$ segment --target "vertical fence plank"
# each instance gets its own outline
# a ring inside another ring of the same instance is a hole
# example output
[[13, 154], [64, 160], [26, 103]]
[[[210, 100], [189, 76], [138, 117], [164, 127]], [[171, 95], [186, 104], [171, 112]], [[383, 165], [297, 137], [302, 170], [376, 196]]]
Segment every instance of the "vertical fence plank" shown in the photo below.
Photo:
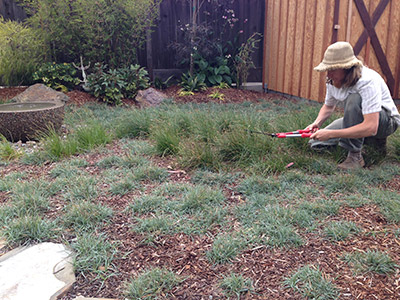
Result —
[[282, 91], [284, 91], [284, 81], [285, 65], [286, 52], [287, 30], [287, 22], [288, 24], [287, 15], [288, 10], [287, 5], [288, 0], [280, 0], [280, 23], [279, 27], [278, 56], [277, 80], [277, 88]]
[[296, 21], [295, 36], [294, 55], [293, 53], [294, 61], [293, 71], [292, 90], [292, 94], [300, 97], [301, 85], [302, 74], [303, 58], [303, 54], [302, 56], [304, 50], [303, 46], [305, 23], [305, 9], [306, 11], [305, 1], [298, 1], [296, 0], [297, 4], [296, 11]]
[[316, 16], [316, 5], [317, 5], [316, 1], [306, 1], [306, 6], [305, 29], [304, 37], [303, 56], [302, 81], [301, 82], [301, 97], [310, 98], [311, 75], [312, 65], [312, 56], [314, 44], [314, 33], [315, 29], [314, 27]]
[[283, 89], [284, 93], [291, 94], [292, 92], [292, 79], [295, 74], [293, 74], [293, 67], [294, 63], [293, 58], [294, 49], [295, 29], [296, 5], [297, 1], [293, 0], [289, 0], [287, 6], [287, 30], [285, 58], [284, 75], [284, 85]]
[[312, 68], [311, 77], [310, 98], [315, 99], [322, 101], [324, 98], [322, 94], [325, 92], [325, 86], [324, 82], [325, 74], [323, 71], [322, 73], [314, 71], [313, 68], [320, 63], [324, 53], [326, 47], [331, 41], [332, 34], [333, 30], [333, 21], [334, 5], [334, 1], [330, 0], [323, 1], [317, 1], [316, 12], [315, 27], [313, 52], [312, 63], [311, 70]]
[[397, 57], [397, 61], [394, 64], [395, 76], [395, 80], [396, 84], [395, 85], [394, 98], [399, 99], [400, 99], [400, 51], [397, 49], [400, 49], [400, 22], [399, 18], [400, 14], [400, 0], [393, 0], [392, 7], [391, 6], [392, 15], [396, 15], [396, 17], [393, 21], [392, 31], [397, 33], [397, 42], [394, 37], [391, 43], [393, 46], [393, 48], [394, 54], [392, 55]]
[[278, 54], [278, 49], [279, 37], [277, 33], [278, 31], [279, 33], [279, 22], [280, 22], [279, 18], [280, 8], [279, 1], [274, 0], [276, 1], [273, 1], [274, 4], [272, 10], [272, 24], [271, 29], [273, 33], [271, 49], [271, 66], [270, 70], [271, 76], [271, 87], [275, 90], [280, 91], [277, 87], [277, 72], [278, 66], [277, 62]]

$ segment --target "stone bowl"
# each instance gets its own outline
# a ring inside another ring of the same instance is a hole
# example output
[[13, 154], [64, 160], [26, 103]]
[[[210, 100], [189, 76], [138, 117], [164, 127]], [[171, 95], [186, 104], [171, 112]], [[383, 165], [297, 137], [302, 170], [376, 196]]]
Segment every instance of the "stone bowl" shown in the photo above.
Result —
[[0, 104], [0, 133], [8, 140], [12, 142], [16, 142], [20, 140], [23, 142], [30, 140], [37, 140], [42, 135], [47, 133], [51, 129], [58, 131], [63, 123], [64, 115], [64, 104], [61, 102], [28, 102], [24, 103], [18, 103]]

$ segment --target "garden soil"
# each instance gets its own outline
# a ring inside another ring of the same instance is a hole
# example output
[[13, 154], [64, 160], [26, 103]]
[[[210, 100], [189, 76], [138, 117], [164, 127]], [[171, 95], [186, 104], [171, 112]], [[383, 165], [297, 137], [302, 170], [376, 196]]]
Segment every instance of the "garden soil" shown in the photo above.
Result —
[[[115, 213], [105, 231], [110, 240], [114, 242], [124, 256], [118, 257], [114, 263], [114, 274], [104, 280], [96, 279], [88, 275], [77, 274], [77, 280], [71, 289], [61, 300], [71, 300], [78, 296], [123, 299], [124, 283], [147, 269], [154, 267], [164, 267], [181, 276], [185, 280], [166, 295], [161, 295], [159, 299], [223, 299], [219, 284], [224, 275], [234, 272], [252, 279], [255, 287], [253, 291], [243, 292], [240, 299], [272, 299], [276, 300], [301, 299], [300, 295], [282, 286], [284, 278], [306, 264], [318, 264], [328, 278], [340, 289], [341, 295], [340, 299], [386, 300], [391, 299], [400, 299], [400, 272], [387, 276], [367, 273], [355, 275], [350, 267], [340, 257], [343, 253], [371, 249], [387, 252], [400, 265], [400, 240], [392, 234], [398, 227], [386, 222], [375, 205], [370, 204], [359, 208], [344, 207], [337, 216], [331, 216], [332, 221], [339, 220], [352, 221], [360, 227], [373, 233], [369, 235], [365, 234], [343, 241], [334, 243], [324, 239], [314, 233], [303, 232], [306, 243], [299, 247], [291, 248], [277, 248], [257, 247], [244, 251], [231, 263], [220, 265], [214, 265], [208, 262], [205, 253], [212, 247], [212, 234], [199, 236], [189, 236], [182, 234], [160, 237], [152, 244], [143, 243], [143, 236], [130, 230], [131, 219], [123, 212], [129, 202], [129, 197], [121, 196], [104, 196], [98, 200], [113, 209]], [[222, 91], [226, 96], [222, 103], [248, 101], [275, 100], [281, 96], [249, 91], [232, 89]], [[0, 176], [16, 171], [29, 173], [32, 178], [47, 176], [55, 165], [33, 166], [12, 163], [0, 169]], [[155, 163], [170, 170], [170, 180], [181, 183], [190, 182], [191, 175], [190, 171], [181, 170], [171, 158], [152, 158]], [[177, 86], [164, 91], [167, 95], [175, 98], [177, 102], [208, 102], [213, 101], [206, 92], [193, 96], [177, 97]], [[108, 151], [99, 153], [92, 153], [81, 155], [89, 164], [87, 171], [95, 174], [100, 171], [96, 165]], [[82, 91], [73, 91], [68, 93], [71, 103], [78, 105], [98, 100]], [[24, 90], [24, 88], [1, 88], [0, 99], [9, 99]], [[380, 188], [400, 192], [400, 176], [397, 176]], [[125, 155], [123, 147], [116, 141], [107, 146], [116, 155]], [[237, 202], [240, 198], [230, 190], [224, 190], [228, 201]], [[54, 218], [57, 214], [59, 204], [53, 203], [54, 210], [49, 213], [49, 218]], [[0, 193], [0, 205], [7, 202], [8, 197], [6, 193]], [[124, 100], [125, 105], [136, 105], [133, 100]], [[334, 196], [340, 198], [339, 194]]]

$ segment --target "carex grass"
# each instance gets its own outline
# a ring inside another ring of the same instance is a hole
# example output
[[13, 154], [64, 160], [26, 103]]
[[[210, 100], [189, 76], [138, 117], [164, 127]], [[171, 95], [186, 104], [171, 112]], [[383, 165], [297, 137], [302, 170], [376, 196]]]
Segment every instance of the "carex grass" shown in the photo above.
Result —
[[[335, 263], [326, 254], [323, 247], [348, 247], [338, 254], [357, 275], [372, 272], [393, 276], [398, 268], [396, 258], [388, 252], [352, 254], [346, 252], [355, 238], [361, 244], [365, 237], [381, 242], [379, 234], [373, 235], [372, 231], [393, 235], [398, 242], [399, 200], [397, 191], [389, 189], [391, 180], [400, 174], [393, 144], [389, 144], [389, 157], [372, 168], [346, 173], [337, 172], [336, 166], [345, 154], [339, 151], [322, 154], [309, 152], [307, 139], [277, 139], [250, 131], [276, 132], [302, 128], [312, 121], [317, 109], [294, 104], [264, 103], [178, 105], [170, 102], [157, 108], [133, 109], [114, 108], [101, 105], [67, 108], [65, 135], [61, 136], [55, 131], [43, 141], [36, 155], [22, 157], [21, 163], [43, 164], [43, 169], [33, 165], [24, 172], [13, 169], [13, 160], [4, 162], [12, 167], [0, 179], [0, 226], [0, 233], [13, 245], [52, 241], [66, 242], [75, 252], [75, 271], [88, 281], [100, 280], [100, 285], [111, 276], [125, 274], [119, 267], [120, 261], [136, 261], [132, 257], [139, 252], [146, 257], [140, 261], [140, 269], [132, 269], [132, 278], [119, 288], [126, 299], [158, 299], [178, 291], [185, 280], [197, 282], [196, 268], [202, 263], [204, 275], [210, 276], [207, 270], [224, 270], [206, 283], [218, 296], [234, 299], [245, 296], [266, 297], [259, 287], [266, 286], [259, 276], [252, 275], [253, 269], [241, 264], [249, 257], [260, 257], [265, 260], [285, 261], [285, 252], [306, 254], [317, 237], [322, 250], [317, 254], [328, 263]], [[339, 299], [339, 288], [333, 284], [335, 275], [308, 255], [308, 260], [282, 270], [278, 285], [288, 287], [288, 292], [299, 293], [306, 299]], [[168, 260], [154, 259], [164, 247], [176, 247], [182, 251], [182, 258]], [[135, 245], [127, 251], [115, 236], [107, 235], [117, 230], [135, 238]], [[376, 214], [367, 227], [360, 221], [370, 210]], [[386, 220], [378, 223], [383, 228], [375, 228], [374, 220]], [[186, 249], [190, 249], [190, 256], [186, 256]]]

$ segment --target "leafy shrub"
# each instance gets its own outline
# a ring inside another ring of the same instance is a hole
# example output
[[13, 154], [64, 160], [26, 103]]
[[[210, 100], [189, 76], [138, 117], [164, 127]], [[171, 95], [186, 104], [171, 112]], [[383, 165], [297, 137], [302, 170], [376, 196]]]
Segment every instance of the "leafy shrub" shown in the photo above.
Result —
[[44, 59], [46, 51], [43, 39], [39, 32], [29, 27], [25, 26], [20, 23], [12, 21], [5, 21], [0, 15], [0, 85], [5, 85], [10, 86], [14, 85], [29, 84], [32, 82], [32, 74], [35, 70], [40, 62]]
[[200, 79], [205, 82], [207, 86], [217, 86], [222, 83], [226, 83], [231, 85], [233, 80], [232, 80], [230, 68], [228, 66], [228, 61], [226, 58], [219, 56], [213, 60], [208, 61], [202, 57], [197, 53], [193, 56], [195, 57], [194, 67], [195, 65], [194, 73], [199, 76]]
[[183, 91], [193, 92], [197, 92], [203, 90], [206, 86], [205, 82], [204, 81], [204, 76], [198, 75], [200, 74], [192, 75], [189, 73], [184, 73], [181, 78], [181, 82], [180, 84], [182, 88]]
[[73, 65], [68, 63], [56, 64], [55, 62], [51, 63], [50, 62], [42, 65], [33, 75], [33, 79], [37, 82], [41, 82], [50, 87], [56, 90], [61, 90], [62, 92], [66, 92], [72, 89], [77, 86], [81, 82], [77, 76], [77, 70]]
[[107, 65], [103, 65], [98, 62], [95, 66], [95, 71], [87, 77], [88, 81], [88, 85], [91, 90], [91, 93], [96, 97], [109, 104], [120, 105], [123, 98], [135, 98], [139, 90], [149, 88], [149, 82], [148, 73], [144, 68], [137, 65], [131, 65], [125, 68], [111, 69], [107, 70]]

